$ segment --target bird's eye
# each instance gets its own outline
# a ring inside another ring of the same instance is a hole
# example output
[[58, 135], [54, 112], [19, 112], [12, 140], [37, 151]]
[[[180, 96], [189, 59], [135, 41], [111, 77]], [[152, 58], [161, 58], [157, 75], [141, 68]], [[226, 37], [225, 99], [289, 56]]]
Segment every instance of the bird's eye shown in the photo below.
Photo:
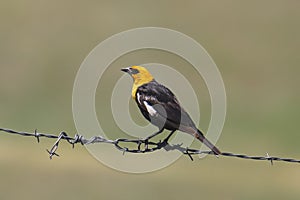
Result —
[[132, 68], [131, 68], [130, 72], [131, 70], [131, 74], [138, 74], [139, 72], [139, 70]]

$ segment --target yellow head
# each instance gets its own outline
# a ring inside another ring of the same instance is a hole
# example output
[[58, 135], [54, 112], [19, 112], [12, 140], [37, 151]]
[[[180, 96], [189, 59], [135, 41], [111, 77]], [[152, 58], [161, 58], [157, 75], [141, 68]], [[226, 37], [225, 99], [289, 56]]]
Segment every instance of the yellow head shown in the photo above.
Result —
[[133, 67], [125, 68], [121, 69], [121, 71], [123, 71], [127, 73], [132, 77], [134, 82], [132, 90], [132, 97], [135, 98], [135, 95], [137, 88], [144, 84], [148, 83], [153, 80], [155, 79], [153, 77], [147, 69], [141, 66], [131, 66]]

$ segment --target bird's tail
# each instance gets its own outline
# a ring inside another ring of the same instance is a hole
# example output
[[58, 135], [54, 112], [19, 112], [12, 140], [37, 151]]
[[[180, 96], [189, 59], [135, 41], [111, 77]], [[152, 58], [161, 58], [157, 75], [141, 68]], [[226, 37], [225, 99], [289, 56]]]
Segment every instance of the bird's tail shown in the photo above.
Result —
[[221, 154], [221, 151], [216, 147], [208, 140], [206, 139], [204, 135], [201, 131], [197, 129], [197, 133], [195, 135], [196, 138], [202, 142], [214, 152], [214, 154], [218, 155]]

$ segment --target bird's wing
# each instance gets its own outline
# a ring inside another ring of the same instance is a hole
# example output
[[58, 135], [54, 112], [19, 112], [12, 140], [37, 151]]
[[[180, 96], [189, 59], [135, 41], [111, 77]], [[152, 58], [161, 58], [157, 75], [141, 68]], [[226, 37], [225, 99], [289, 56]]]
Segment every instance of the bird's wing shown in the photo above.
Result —
[[180, 105], [175, 95], [166, 87], [160, 84], [155, 81], [149, 83], [141, 86], [137, 89], [136, 100], [143, 114], [145, 112], [154, 117], [161, 117], [165, 119], [169, 124], [174, 124], [172, 125], [177, 126], [180, 124], [186, 126], [195, 126], [190, 117], [187, 113]]

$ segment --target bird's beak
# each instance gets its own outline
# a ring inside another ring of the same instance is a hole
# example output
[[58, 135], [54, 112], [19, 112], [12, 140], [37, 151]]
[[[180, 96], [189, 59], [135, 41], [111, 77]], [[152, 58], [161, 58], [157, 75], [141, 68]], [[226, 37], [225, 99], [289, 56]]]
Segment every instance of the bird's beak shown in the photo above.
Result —
[[130, 68], [122, 68], [121, 71], [128, 73], [130, 73]]

